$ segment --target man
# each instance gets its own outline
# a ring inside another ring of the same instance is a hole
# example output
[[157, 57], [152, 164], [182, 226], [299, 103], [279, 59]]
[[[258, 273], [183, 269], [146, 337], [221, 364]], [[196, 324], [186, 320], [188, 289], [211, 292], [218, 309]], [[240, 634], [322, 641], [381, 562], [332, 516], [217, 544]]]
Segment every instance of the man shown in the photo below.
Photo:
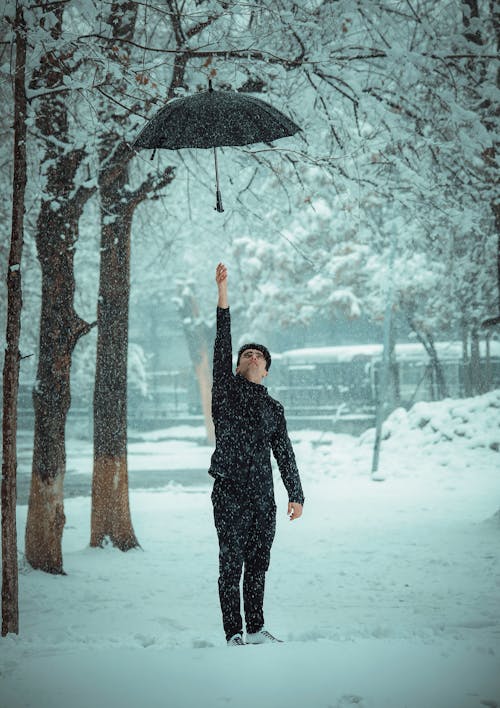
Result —
[[215, 478], [212, 495], [215, 522], [219, 543], [219, 594], [227, 645], [243, 645], [243, 626], [240, 611], [240, 580], [244, 565], [243, 593], [246, 633], [246, 643], [255, 644], [280, 641], [264, 628], [263, 608], [265, 573], [269, 566], [271, 548], [275, 532], [276, 509], [270, 455], [272, 450], [289, 497], [288, 514], [291, 520], [301, 517], [304, 498], [293, 451], [287, 432], [283, 406], [269, 396], [261, 381], [267, 376], [271, 363], [270, 353], [263, 345], [252, 343], [244, 345], [238, 352], [236, 375], [232, 371], [232, 351], [226, 268], [221, 262], [216, 268], [216, 281], [218, 288], [217, 330], [214, 348], [212, 410], [216, 436], [216, 447], [211, 459], [210, 474]]

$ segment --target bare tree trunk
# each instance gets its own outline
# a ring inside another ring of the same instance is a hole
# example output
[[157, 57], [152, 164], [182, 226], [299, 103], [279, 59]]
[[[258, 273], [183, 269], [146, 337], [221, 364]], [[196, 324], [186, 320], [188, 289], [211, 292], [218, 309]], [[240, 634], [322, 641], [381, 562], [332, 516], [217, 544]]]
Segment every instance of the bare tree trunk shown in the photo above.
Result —
[[[43, 201], [37, 223], [37, 247], [42, 273], [42, 298], [37, 379], [33, 392], [35, 419], [32, 475], [25, 540], [27, 561], [34, 567], [50, 573], [63, 573], [61, 541], [65, 521], [63, 495], [63, 483], [66, 465], [65, 438], [65, 426], [70, 403], [70, 369], [73, 350], [79, 338], [92, 327], [77, 316], [73, 306], [75, 285], [73, 263], [74, 245], [78, 232], [78, 222], [83, 205], [73, 200], [65, 206], [64, 214], [52, 211], [52, 201]], [[66, 235], [61, 245], [60, 233]], [[60, 172], [70, 178], [67, 170]]]
[[464, 397], [470, 397], [472, 394], [470, 371], [469, 342], [467, 326], [463, 318], [461, 323], [462, 345], [462, 375], [463, 393]]
[[490, 343], [491, 337], [491, 333], [487, 333], [485, 337], [485, 349], [484, 372], [484, 388], [485, 392], [492, 390], [493, 386], [492, 377], [491, 354], [491, 347]]
[[195, 371], [198, 383], [204, 418], [207, 441], [208, 445], [215, 445], [215, 431], [211, 411], [211, 389], [212, 385], [211, 366], [209, 361], [208, 350], [206, 345], [200, 353], [200, 358], [199, 363], [195, 365]]
[[25, 201], [25, 191], [27, 179], [26, 156], [26, 113], [27, 105], [25, 85], [25, 73], [27, 41], [22, 6], [18, 4], [15, 21], [16, 55], [14, 92], [14, 160], [12, 226], [7, 283], [8, 304], [7, 308], [6, 345], [3, 374], [3, 437], [1, 498], [2, 510], [2, 636], [12, 633], [19, 634], [18, 593], [17, 534], [16, 523], [17, 423], [17, 401], [19, 381], [19, 366], [20, 356], [19, 347], [22, 303], [21, 266], [23, 243]]
[[389, 377], [387, 389], [387, 405], [390, 412], [399, 406], [401, 401], [400, 388], [399, 365], [396, 358], [396, 344], [394, 327], [391, 326], [389, 338], [390, 339], [389, 356]]
[[213, 339], [212, 332], [205, 322], [200, 317], [199, 308], [195, 297], [190, 286], [183, 283], [183, 289], [181, 294], [176, 300], [195, 374], [197, 379], [208, 444], [215, 445], [215, 434], [211, 411], [211, 392], [212, 380], [209, 353], [210, 344]]
[[[102, 546], [107, 538], [123, 552], [139, 545], [132, 526], [129, 503], [127, 456], [127, 368], [131, 216], [123, 220], [123, 212], [115, 216], [116, 220], [109, 224], [110, 212], [119, 201], [114, 192], [118, 187], [115, 180], [110, 184], [101, 178], [100, 190], [103, 214], [108, 215], [101, 223], [101, 254], [98, 308], [98, 331], [94, 399], [94, 461], [92, 491], [91, 534], [90, 546]], [[126, 183], [127, 170], [125, 165], [121, 177]]]
[[468, 397], [484, 393], [487, 389], [487, 380], [481, 359], [480, 352], [480, 347], [479, 326], [475, 323], [469, 333], [469, 329], [463, 326], [462, 346], [463, 356], [462, 368], [464, 373], [464, 395]]
[[[161, 178], [148, 180], [133, 192], [128, 189], [128, 153], [122, 156], [119, 149], [116, 156], [109, 157], [106, 170], [101, 171], [99, 181], [101, 200], [101, 254], [98, 308], [98, 329], [94, 399], [94, 456], [90, 546], [95, 547], [102, 546], [108, 538], [119, 550], [126, 551], [139, 545], [132, 526], [129, 503], [127, 452], [127, 373], [130, 276], [130, 243], [133, 214], [136, 208], [150, 193], [159, 190], [173, 179], [173, 170], [167, 169]], [[119, 141], [118, 135], [111, 135], [116, 146]]]
[[432, 370], [434, 373], [437, 386], [437, 400], [442, 400], [448, 396], [448, 392], [444, 372], [435, 347], [434, 339], [431, 334], [422, 332], [415, 323], [415, 322], [410, 316], [409, 322], [418, 340], [425, 349], [430, 359]]
[[471, 389], [473, 395], [481, 394], [485, 391], [483, 373], [480, 354], [480, 345], [478, 329], [477, 327], [473, 327], [471, 334], [471, 348], [470, 367]]
[[[68, 117], [64, 96], [58, 92], [49, 90], [61, 88], [64, 84], [64, 75], [69, 71], [67, 61], [60, 61], [51, 51], [42, 57], [39, 69], [34, 74], [33, 87], [47, 89], [47, 94], [40, 102], [37, 113], [37, 126], [45, 141], [45, 153], [42, 168], [45, 172], [46, 186], [37, 221], [36, 244], [42, 275], [42, 292], [37, 380], [33, 392], [35, 418], [32, 475], [25, 538], [26, 559], [34, 567], [53, 574], [63, 574], [63, 566], [61, 542], [64, 525], [63, 483], [66, 464], [65, 441], [65, 423], [70, 404], [70, 371], [73, 349], [80, 336], [88, 332], [91, 326], [78, 317], [74, 310], [74, 250], [78, 235], [78, 223], [85, 203], [95, 190], [75, 186], [76, 173], [85, 155], [82, 149], [66, 149], [68, 141]], [[59, 6], [49, 11], [57, 18], [50, 31], [54, 40], [61, 36], [63, 7]], [[52, 139], [57, 134], [57, 143]]]

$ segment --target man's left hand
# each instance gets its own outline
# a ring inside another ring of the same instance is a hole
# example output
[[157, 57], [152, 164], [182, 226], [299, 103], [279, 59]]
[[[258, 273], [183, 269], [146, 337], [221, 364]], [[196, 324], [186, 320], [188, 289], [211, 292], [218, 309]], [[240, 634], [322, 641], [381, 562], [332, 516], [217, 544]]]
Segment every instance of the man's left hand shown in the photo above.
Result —
[[295, 502], [288, 502], [288, 510], [287, 514], [291, 521], [299, 518], [302, 514], [303, 509], [303, 505]]

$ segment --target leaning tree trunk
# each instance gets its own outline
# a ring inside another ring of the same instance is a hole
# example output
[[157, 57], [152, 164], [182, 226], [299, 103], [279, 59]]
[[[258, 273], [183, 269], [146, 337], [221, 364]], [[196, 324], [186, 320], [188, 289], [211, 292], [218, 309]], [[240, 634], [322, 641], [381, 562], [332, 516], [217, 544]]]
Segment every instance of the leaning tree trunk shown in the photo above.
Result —
[[428, 334], [427, 339], [426, 349], [430, 357], [431, 363], [436, 376], [438, 400], [443, 400], [448, 396], [448, 392], [443, 367], [439, 359], [433, 338]]
[[432, 370], [435, 374], [437, 386], [437, 399], [442, 400], [448, 396], [448, 392], [443, 368], [438, 356], [433, 337], [431, 334], [422, 331], [415, 322], [413, 318], [409, 316], [408, 320], [418, 340], [422, 345], [428, 354], [431, 364]]
[[26, 110], [27, 106], [25, 86], [26, 30], [22, 9], [19, 4], [15, 19], [16, 53], [14, 96], [14, 164], [13, 187], [12, 225], [7, 284], [7, 312], [6, 345], [3, 374], [3, 437], [1, 498], [2, 514], [2, 636], [19, 631], [16, 509], [17, 437], [17, 402], [19, 379], [19, 364], [20, 358], [19, 345], [21, 326], [22, 292], [20, 267], [22, 255], [25, 206], [24, 202], [27, 177], [26, 160]]

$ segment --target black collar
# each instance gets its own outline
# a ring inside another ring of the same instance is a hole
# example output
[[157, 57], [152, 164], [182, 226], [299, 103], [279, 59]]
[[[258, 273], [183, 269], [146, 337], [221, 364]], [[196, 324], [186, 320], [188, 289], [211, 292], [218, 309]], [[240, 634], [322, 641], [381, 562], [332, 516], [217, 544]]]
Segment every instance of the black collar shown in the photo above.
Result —
[[260, 395], [268, 395], [267, 387], [262, 384], [256, 383], [249, 380], [240, 374], [236, 373], [235, 377], [240, 385], [247, 386], [257, 394]]

